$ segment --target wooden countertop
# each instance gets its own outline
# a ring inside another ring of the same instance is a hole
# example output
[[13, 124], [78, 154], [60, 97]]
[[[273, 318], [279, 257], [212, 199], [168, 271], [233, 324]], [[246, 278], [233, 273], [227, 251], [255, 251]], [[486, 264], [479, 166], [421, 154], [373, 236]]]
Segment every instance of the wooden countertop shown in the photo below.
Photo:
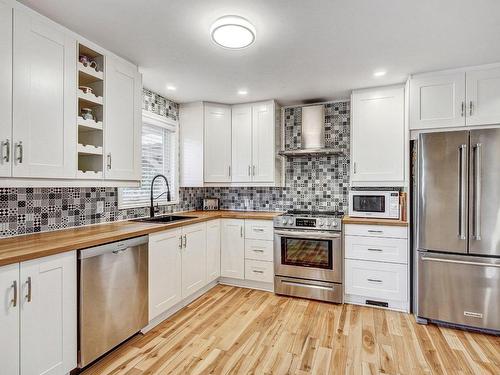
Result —
[[194, 218], [171, 223], [152, 223], [133, 221], [125, 221], [106, 223], [41, 233], [24, 235], [0, 239], [0, 266], [20, 262], [69, 251], [81, 249], [161, 231], [220, 218], [271, 220], [282, 212], [236, 211], [188, 211], [190, 212], [174, 213], [176, 215], [189, 216]]
[[408, 222], [406, 222], [399, 220], [390, 219], [370, 218], [357, 218], [346, 216], [342, 219], [344, 224], [352, 224], [375, 225], [396, 226], [400, 226], [404, 227], [408, 226]]

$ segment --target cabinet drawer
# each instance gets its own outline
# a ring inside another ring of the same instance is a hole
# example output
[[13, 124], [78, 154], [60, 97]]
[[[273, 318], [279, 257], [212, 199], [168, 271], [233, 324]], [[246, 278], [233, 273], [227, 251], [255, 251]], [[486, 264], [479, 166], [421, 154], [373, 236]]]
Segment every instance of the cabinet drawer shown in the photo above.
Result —
[[255, 260], [268, 261], [273, 262], [273, 241], [262, 240], [246, 239], [245, 242], [245, 258]]
[[273, 241], [273, 220], [245, 220], [245, 238], [252, 239], [264, 240]]
[[366, 260], [406, 264], [408, 259], [407, 240], [398, 238], [382, 238], [358, 236], [345, 236], [345, 258], [362, 260]]
[[407, 238], [407, 227], [393, 226], [371, 225], [347, 224], [346, 223], [345, 228], [345, 235], [362, 236], [380, 237], [395, 238]]
[[360, 295], [375, 298], [405, 301], [407, 300], [407, 266], [405, 265], [365, 261], [346, 259], [345, 264], [346, 268], [345, 273], [345, 288], [346, 294]]
[[245, 260], [245, 279], [270, 283], [273, 282], [274, 275], [273, 268], [273, 263], [264, 261], [252, 260]]

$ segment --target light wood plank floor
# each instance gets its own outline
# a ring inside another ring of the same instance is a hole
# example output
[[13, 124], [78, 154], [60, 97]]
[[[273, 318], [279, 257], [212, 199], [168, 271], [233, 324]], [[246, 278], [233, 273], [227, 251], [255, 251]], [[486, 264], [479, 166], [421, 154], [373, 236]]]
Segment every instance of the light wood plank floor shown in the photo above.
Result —
[[83, 374], [123, 374], [134, 375], [159, 374], [399, 374], [500, 374], [500, 337], [467, 332], [434, 326], [417, 325], [412, 315], [353, 305], [338, 305], [278, 296], [265, 292], [219, 285], [145, 335], [137, 335], [89, 369]]

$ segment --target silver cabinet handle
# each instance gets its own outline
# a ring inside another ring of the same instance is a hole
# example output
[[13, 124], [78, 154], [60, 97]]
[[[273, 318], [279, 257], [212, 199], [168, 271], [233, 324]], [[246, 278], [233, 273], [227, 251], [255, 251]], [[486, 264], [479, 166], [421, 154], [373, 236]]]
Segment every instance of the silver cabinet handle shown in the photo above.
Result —
[[26, 283], [28, 287], [27, 295], [26, 296], [27, 302], [31, 302], [32, 300], [32, 281], [31, 277], [28, 277]]
[[[2, 151], [2, 157], [3, 161], [7, 162], [7, 164], [10, 160], [10, 141], [11, 140], [7, 139], [1, 143]], [[4, 150], [5, 148], [5, 152], [4, 154]]]
[[231, 177], [231, 167], [229, 164], [228, 169], [228, 176]]
[[383, 249], [373, 248], [369, 248], [366, 250], [370, 251], [379, 252], [383, 252]]
[[368, 278], [367, 281], [377, 283], [382, 283], [382, 280], [376, 279], [374, 279]]
[[264, 273], [264, 271], [258, 270], [252, 270], [253, 273], [257, 273], [262, 274]]
[[108, 153], [107, 156], [107, 168], [110, 170], [112, 166], [112, 157], [111, 153]]
[[256, 169], [255, 165], [253, 165], [252, 168], [252, 175], [255, 176], [256, 172], [255, 173]]
[[23, 161], [23, 146], [22, 141], [19, 141], [16, 145], [16, 147], [18, 151], [18, 156], [16, 158], [18, 163], [21, 164]]
[[473, 101], [471, 100], [469, 104], [469, 115], [472, 116], [473, 112]]
[[482, 178], [482, 144], [479, 143], [473, 146], [473, 150], [474, 166], [473, 172], [474, 183], [473, 188], [474, 214], [473, 233], [472, 238], [476, 240], [481, 240], [481, 200]]
[[243, 226], [240, 226], [240, 237], [243, 237]]
[[184, 241], [183, 245], [185, 249], [187, 246], [187, 235], [185, 235], [183, 236], [184, 240]]
[[353, 164], [353, 173], [356, 174], [357, 172], [357, 164], [355, 161]]
[[15, 307], [17, 306], [18, 298], [17, 282], [18, 281], [14, 280], [12, 286], [13, 290], [13, 294], [14, 294], [12, 299], [11, 302], [14, 308]]
[[183, 247], [183, 239], [182, 234], [179, 238], [179, 249], [182, 249]]
[[466, 178], [467, 162], [466, 158], [467, 150], [467, 145], [463, 144], [459, 147], [459, 207], [458, 230], [458, 237], [463, 240], [466, 240], [465, 225], [466, 217], [465, 219], [466, 203], [465, 199], [466, 193]]
[[461, 106], [461, 117], [464, 117], [465, 113], [465, 103], [466, 102], [462, 101]]

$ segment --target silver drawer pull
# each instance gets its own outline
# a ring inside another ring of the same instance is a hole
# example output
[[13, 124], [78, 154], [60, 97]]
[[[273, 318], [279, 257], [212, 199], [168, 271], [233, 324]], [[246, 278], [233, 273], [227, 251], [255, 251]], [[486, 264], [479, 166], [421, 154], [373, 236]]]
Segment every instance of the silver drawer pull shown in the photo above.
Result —
[[254, 228], [252, 229], [256, 232], [264, 232], [264, 229], [260, 228]]
[[264, 250], [258, 249], [253, 249], [254, 252], [263, 253], [264, 253]]
[[263, 274], [264, 272], [265, 271], [257, 270], [252, 270], [253, 273]]
[[383, 233], [383, 231], [381, 230], [368, 230], [369, 233]]
[[367, 281], [377, 283], [382, 283], [382, 280], [376, 279], [374, 279], [368, 278]]
[[379, 252], [383, 252], [383, 249], [373, 248], [369, 248], [366, 250], [370, 251]]

